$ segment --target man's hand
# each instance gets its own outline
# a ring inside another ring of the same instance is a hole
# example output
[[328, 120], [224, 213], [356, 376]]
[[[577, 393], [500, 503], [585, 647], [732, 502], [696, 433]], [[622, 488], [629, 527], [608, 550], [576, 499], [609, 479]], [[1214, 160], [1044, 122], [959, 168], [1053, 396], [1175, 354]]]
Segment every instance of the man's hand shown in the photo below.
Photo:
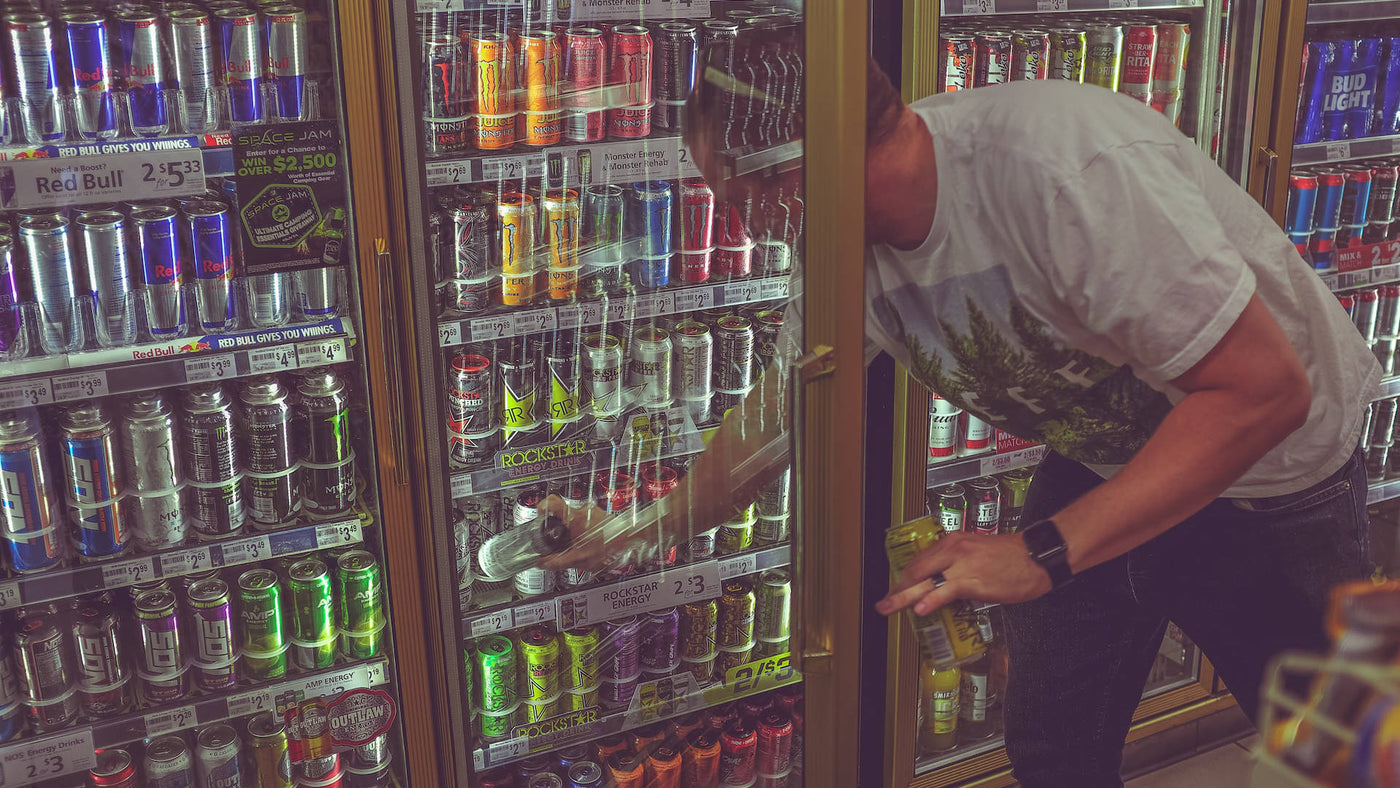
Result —
[[[1031, 558], [1020, 535], [988, 535], [953, 533], [944, 536], [922, 552], [910, 563], [888, 595], [875, 606], [880, 613], [889, 615], [912, 605], [915, 613], [924, 615], [958, 599], [1005, 603], [1028, 601], [1047, 593], [1052, 586], [1048, 573]], [[939, 572], [946, 581], [936, 588], [933, 578]]]
[[543, 567], [555, 570], [574, 568], [592, 571], [600, 571], [609, 567], [611, 563], [624, 550], [623, 546], [607, 544], [596, 529], [597, 524], [608, 517], [608, 513], [591, 503], [577, 508], [570, 508], [563, 499], [556, 495], [550, 495], [539, 505], [540, 513], [559, 517], [568, 526], [571, 539], [570, 546], [562, 552], [546, 557], [540, 562]]

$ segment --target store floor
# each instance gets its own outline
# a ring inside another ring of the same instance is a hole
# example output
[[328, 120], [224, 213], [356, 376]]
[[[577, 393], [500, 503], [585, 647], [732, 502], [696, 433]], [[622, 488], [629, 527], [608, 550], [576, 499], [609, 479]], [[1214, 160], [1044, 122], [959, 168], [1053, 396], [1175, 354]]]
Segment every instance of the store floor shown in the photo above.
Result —
[[1125, 782], [1125, 788], [1241, 788], [1250, 784], [1254, 763], [1252, 751], [1258, 736], [1253, 735], [1192, 756]]

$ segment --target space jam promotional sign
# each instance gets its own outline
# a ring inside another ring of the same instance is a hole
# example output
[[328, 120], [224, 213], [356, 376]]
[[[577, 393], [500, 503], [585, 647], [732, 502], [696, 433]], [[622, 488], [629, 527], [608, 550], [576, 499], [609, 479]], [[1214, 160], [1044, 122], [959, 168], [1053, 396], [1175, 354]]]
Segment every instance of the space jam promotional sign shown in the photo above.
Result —
[[348, 218], [340, 131], [335, 121], [318, 120], [255, 126], [233, 134], [239, 229], [248, 275], [340, 265], [346, 256]]

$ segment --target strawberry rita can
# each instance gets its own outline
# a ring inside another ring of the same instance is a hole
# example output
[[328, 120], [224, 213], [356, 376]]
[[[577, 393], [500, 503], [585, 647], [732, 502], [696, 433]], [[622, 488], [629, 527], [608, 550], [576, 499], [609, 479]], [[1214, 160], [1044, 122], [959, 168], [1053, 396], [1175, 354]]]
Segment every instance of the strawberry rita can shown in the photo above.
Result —
[[653, 43], [647, 28], [637, 25], [620, 25], [612, 29], [609, 82], [615, 92], [608, 115], [609, 135], [616, 138], [631, 139], [646, 137], [650, 134], [652, 103], [652, 69]]
[[1133, 23], [1124, 26], [1124, 30], [1119, 85], [1119, 91], [1145, 104], [1150, 104], [1152, 95], [1152, 74], [1157, 48], [1157, 27], [1152, 24]]

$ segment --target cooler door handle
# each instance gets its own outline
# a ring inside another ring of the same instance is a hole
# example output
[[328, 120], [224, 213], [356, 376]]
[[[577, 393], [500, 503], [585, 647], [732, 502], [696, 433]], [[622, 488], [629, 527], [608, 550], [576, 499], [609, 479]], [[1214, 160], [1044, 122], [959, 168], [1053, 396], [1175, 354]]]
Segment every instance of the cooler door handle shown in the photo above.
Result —
[[[832, 597], [839, 585], [812, 572], [813, 553], [821, 550], [832, 541], [823, 533], [812, 533], [812, 523], [805, 520], [799, 494], [799, 501], [795, 511], [801, 527], [793, 529], [792, 555], [793, 577], [797, 593], [793, 602], [792, 655], [793, 667], [804, 675], [831, 675], [834, 644], [829, 624], [834, 602]], [[790, 369], [789, 402], [790, 422], [794, 445], [794, 475], [801, 469], [805, 453], [803, 436], [806, 426], [804, 403], [805, 388], [835, 372], [836, 358], [833, 347], [820, 345], [794, 361]], [[794, 476], [798, 491], [802, 489], [800, 480]]]
[[1277, 152], [1268, 147], [1260, 147], [1257, 152], [1263, 159], [1264, 175], [1262, 198], [1262, 203], [1266, 211], [1272, 214], [1274, 210], [1274, 191], [1276, 179], [1276, 174], [1279, 157]]
[[391, 255], [388, 250], [386, 238], [375, 238], [375, 247], [378, 291], [381, 321], [380, 326], [381, 354], [386, 374], [386, 386], [390, 401], [388, 429], [393, 460], [393, 475], [395, 483], [400, 486], [408, 485], [406, 438], [404, 432], [407, 415], [404, 403], [402, 382], [399, 361], [399, 321], [392, 287], [386, 285], [393, 275]]

